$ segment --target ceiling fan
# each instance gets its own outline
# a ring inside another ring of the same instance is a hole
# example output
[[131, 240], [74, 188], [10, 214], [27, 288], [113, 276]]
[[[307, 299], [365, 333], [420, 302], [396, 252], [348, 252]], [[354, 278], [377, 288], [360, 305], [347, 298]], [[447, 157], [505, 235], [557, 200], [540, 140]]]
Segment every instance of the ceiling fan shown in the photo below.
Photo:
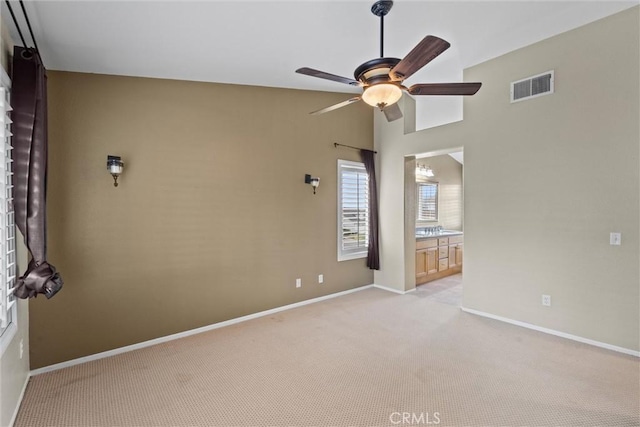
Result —
[[406, 91], [412, 95], [473, 95], [481, 88], [481, 83], [445, 83], [415, 84], [407, 88], [401, 83], [408, 78], [450, 47], [448, 42], [432, 35], [428, 35], [402, 59], [388, 57], [384, 57], [383, 43], [384, 29], [384, 17], [391, 9], [394, 1], [388, 0], [380, 0], [373, 4], [370, 11], [380, 18], [380, 57], [368, 61], [357, 67], [354, 73], [355, 80], [348, 78], [305, 67], [298, 69], [297, 73], [364, 88], [361, 96], [356, 96], [334, 105], [315, 111], [309, 114], [319, 114], [331, 111], [362, 100], [366, 103], [383, 111], [388, 121], [395, 121], [403, 116], [397, 104], [402, 95], [402, 91]]

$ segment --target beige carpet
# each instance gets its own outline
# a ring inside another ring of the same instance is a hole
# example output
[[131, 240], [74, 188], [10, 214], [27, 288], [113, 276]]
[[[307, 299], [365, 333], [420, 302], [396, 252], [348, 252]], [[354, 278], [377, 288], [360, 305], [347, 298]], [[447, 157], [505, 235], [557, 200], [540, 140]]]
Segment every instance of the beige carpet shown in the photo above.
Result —
[[638, 359], [460, 312], [459, 308], [410, 294], [402, 296], [375, 289], [368, 290], [149, 348], [33, 377], [29, 384], [15, 426], [308, 426], [351, 425], [355, 426], [434, 425], [438, 419], [441, 425], [490, 425], [619, 426], [640, 424], [640, 376]]

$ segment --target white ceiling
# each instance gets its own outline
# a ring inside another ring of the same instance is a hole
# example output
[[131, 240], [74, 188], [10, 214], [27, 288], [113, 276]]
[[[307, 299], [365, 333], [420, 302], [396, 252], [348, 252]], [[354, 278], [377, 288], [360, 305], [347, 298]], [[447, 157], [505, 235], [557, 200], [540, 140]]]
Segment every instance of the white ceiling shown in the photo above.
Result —
[[[337, 1], [57, 1], [25, 1], [45, 65], [47, 69], [294, 88], [346, 92], [359, 91], [346, 85], [295, 74], [297, 68], [305, 66], [349, 77], [358, 65], [379, 55], [379, 19], [369, 12], [373, 0]], [[451, 42], [451, 48], [409, 79], [407, 83], [461, 81], [462, 69], [638, 4], [638, 0], [630, 1], [419, 1], [397, 0], [385, 21], [385, 56], [402, 57], [427, 34], [433, 34]], [[453, 102], [442, 100], [444, 109], [460, 110], [459, 98]], [[436, 101], [429, 113], [437, 117], [439, 108]], [[5, 23], [11, 19], [2, 1]], [[14, 10], [19, 10], [19, 5], [13, 0]]]
[[462, 164], [463, 164], [463, 152], [461, 151], [453, 153], [449, 153], [450, 156], [459, 163]]

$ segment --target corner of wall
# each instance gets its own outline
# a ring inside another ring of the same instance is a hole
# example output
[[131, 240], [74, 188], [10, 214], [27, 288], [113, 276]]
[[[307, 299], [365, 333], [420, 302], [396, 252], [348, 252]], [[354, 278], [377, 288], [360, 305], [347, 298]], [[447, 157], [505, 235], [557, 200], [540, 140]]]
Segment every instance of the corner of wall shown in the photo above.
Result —
[[402, 98], [403, 108], [404, 134], [407, 134], [416, 132], [416, 102], [414, 98], [404, 93]]
[[404, 234], [404, 258], [405, 262], [404, 285], [404, 291], [409, 291], [416, 288], [415, 272], [416, 270], [416, 259], [415, 255], [416, 249], [415, 231], [416, 219], [416, 182], [415, 178], [416, 160], [415, 156], [408, 156], [404, 158], [405, 163], [404, 172]]

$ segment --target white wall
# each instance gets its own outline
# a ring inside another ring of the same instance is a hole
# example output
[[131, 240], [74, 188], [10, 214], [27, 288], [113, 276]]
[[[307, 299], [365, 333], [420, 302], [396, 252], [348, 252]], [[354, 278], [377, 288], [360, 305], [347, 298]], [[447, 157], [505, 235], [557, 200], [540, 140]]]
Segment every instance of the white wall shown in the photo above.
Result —
[[[8, 426], [15, 415], [28, 379], [29, 372], [28, 311], [28, 301], [19, 301], [18, 308], [18, 331], [5, 351], [0, 358], [0, 426]], [[20, 359], [20, 342], [23, 341], [23, 357]]]
[[[0, 426], [9, 426], [16, 413], [29, 377], [29, 320], [28, 301], [19, 299], [17, 309], [18, 313], [17, 326], [17, 332], [4, 352], [0, 357]], [[17, 253], [17, 271], [22, 272], [28, 263], [28, 257], [26, 248], [23, 243], [23, 238], [20, 232], [16, 229]], [[21, 341], [23, 346], [22, 358], [20, 352], [20, 345]]]
[[[483, 86], [476, 96], [465, 98], [464, 121], [405, 135], [404, 123], [387, 123], [376, 114], [375, 143], [380, 156], [381, 271], [375, 272], [375, 283], [404, 291], [411, 288], [413, 271], [407, 257], [413, 257], [412, 248], [404, 229], [404, 155], [464, 147], [465, 230], [464, 306], [473, 309], [637, 351], [639, 347], [640, 300], [639, 247], [640, 190], [639, 55], [639, 7], [633, 8], [465, 70], [465, 81], [482, 81]], [[514, 104], [509, 103], [509, 82], [555, 68], [556, 94]], [[622, 231], [622, 246], [609, 246], [609, 231]], [[552, 295], [552, 308], [541, 306], [541, 293]], [[412, 110], [411, 100], [405, 100], [405, 115]]]
[[463, 173], [461, 164], [448, 155], [441, 155], [417, 159], [418, 164], [427, 165], [434, 171], [434, 177], [429, 179], [420, 176], [416, 176], [416, 182], [438, 182], [438, 221], [416, 221], [416, 227], [442, 226], [445, 229], [462, 231], [463, 221], [463, 192], [462, 183]]

